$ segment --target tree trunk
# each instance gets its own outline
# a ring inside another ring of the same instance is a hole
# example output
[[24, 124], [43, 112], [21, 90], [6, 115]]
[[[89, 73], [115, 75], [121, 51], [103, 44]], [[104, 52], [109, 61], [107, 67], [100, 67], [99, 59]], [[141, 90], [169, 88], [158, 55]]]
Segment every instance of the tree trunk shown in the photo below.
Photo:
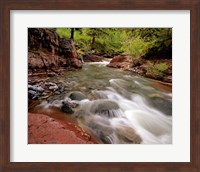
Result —
[[91, 50], [93, 50], [94, 49], [95, 37], [93, 36], [91, 44]]
[[70, 39], [74, 40], [74, 28], [71, 28], [71, 35]]

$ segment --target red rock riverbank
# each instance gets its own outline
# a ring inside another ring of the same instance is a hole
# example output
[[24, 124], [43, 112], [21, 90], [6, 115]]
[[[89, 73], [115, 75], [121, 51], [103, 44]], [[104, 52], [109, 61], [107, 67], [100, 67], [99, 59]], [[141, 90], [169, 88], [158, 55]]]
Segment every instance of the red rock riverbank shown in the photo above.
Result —
[[97, 144], [97, 141], [96, 141], [84, 130], [72, 122], [64, 122], [60, 120], [53, 118], [43, 114], [32, 113], [28, 113], [28, 143], [31, 144]]

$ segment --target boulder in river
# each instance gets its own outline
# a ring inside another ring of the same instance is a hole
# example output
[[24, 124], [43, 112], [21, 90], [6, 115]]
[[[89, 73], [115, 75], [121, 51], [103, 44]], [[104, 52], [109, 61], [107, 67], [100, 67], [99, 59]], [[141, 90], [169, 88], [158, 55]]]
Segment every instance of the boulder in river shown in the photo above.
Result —
[[75, 92], [71, 92], [69, 95], [69, 98], [72, 100], [76, 100], [80, 101], [84, 99], [88, 99], [87, 98], [83, 93], [78, 91], [73, 91]]
[[133, 128], [124, 126], [122, 127], [120, 127], [116, 128], [116, 133], [119, 139], [123, 140], [125, 143], [130, 142], [128, 143], [140, 144], [142, 141], [141, 137], [137, 134]]
[[91, 106], [90, 112], [96, 114], [100, 115], [104, 115], [108, 117], [115, 117], [120, 116], [120, 113], [121, 111], [118, 104], [116, 102], [109, 100], [105, 99], [101, 99], [99, 100], [93, 101], [92, 105]]
[[28, 90], [28, 97], [30, 100], [34, 100], [38, 99], [38, 95], [36, 91], [30, 90]]
[[88, 117], [83, 119], [85, 119], [84, 121], [84, 125], [88, 126], [86, 128], [91, 132], [89, 133], [94, 133], [92, 134], [98, 137], [96, 138], [99, 138], [103, 143], [110, 144], [113, 142], [112, 139], [112, 135], [114, 131], [112, 127], [110, 126], [110, 122], [107, 120], [98, 116], [90, 115], [91, 116], [86, 116]]
[[65, 102], [63, 102], [61, 108], [62, 111], [69, 114], [75, 113], [74, 112], [71, 107], [69, 103]]

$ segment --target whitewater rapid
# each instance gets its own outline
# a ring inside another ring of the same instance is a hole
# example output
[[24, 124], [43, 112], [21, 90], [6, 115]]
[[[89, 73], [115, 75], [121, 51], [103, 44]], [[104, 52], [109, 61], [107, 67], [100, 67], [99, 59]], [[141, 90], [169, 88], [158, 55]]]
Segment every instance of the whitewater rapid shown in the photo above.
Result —
[[61, 106], [63, 100], [78, 104], [78, 107], [73, 115], [77, 118], [79, 125], [85, 129], [95, 137], [99, 139], [102, 143], [123, 144], [172, 144], [172, 93], [170, 92], [162, 91], [154, 86], [154, 82], [142, 77], [133, 75], [131, 73], [106, 67], [109, 62], [97, 62], [85, 64], [81, 70], [66, 73], [66, 76], [61, 79], [67, 83], [72, 82], [74, 83], [70, 91], [79, 91], [87, 96], [89, 98], [82, 100], [71, 100], [68, 95], [63, 99], [54, 103], [54, 106]]

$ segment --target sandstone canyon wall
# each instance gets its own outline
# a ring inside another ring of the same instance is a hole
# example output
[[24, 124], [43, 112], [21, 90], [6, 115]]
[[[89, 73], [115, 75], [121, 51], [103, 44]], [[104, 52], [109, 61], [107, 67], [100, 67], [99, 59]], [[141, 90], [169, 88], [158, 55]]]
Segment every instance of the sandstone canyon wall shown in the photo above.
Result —
[[73, 40], [69, 39], [61, 38], [59, 36], [56, 32], [55, 29], [43, 28], [29, 28], [28, 31], [28, 66], [29, 72], [31, 71], [35, 71], [43, 69], [46, 70], [50, 69], [55, 70], [61, 68], [61, 67], [66, 68], [81, 68], [82, 66], [82, 62], [77, 53]]

